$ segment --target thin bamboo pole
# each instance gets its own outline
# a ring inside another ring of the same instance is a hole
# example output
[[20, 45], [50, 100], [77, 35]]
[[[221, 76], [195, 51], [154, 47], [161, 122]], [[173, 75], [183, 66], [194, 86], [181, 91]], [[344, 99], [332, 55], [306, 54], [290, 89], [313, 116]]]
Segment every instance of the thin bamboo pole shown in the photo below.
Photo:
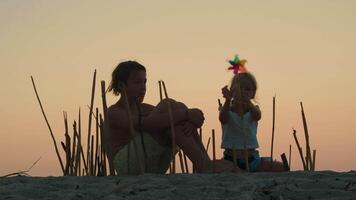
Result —
[[66, 176], [70, 175], [71, 167], [71, 150], [70, 148], [71, 140], [68, 133], [68, 126], [67, 113], [65, 112], [63, 112], [65, 128], [65, 149], [66, 159], [65, 176]]
[[[102, 152], [102, 166], [103, 172], [102, 170], [103, 176], [106, 176], [107, 174], [107, 161], [106, 159], [108, 158], [109, 167], [109, 171], [110, 175], [111, 176], [115, 175], [115, 173], [113, 165], [110, 165], [110, 161], [111, 162], [107, 153], [106, 149], [103, 145], [104, 141], [104, 136], [106, 133], [104, 129], [105, 125], [105, 123], [102, 115], [100, 113], [100, 126], [99, 124], [100, 129], [100, 133], [102, 144], [101, 150]], [[107, 149], [112, 149], [110, 148], [112, 147], [108, 148]], [[108, 146], [110, 146], [109, 144]], [[112, 170], [114, 171], [111, 171]]]
[[189, 174], [189, 172], [187, 158], [186, 154], [183, 152], [184, 163], [185, 165], [186, 173]]
[[315, 171], [315, 167], [316, 163], [315, 164], [316, 159], [315, 161], [316, 157], [316, 150], [313, 150], [313, 162], [311, 163], [313, 163], [312, 167], [312, 171]]
[[91, 165], [89, 163], [91, 162], [90, 155], [90, 148], [91, 130], [92, 116], [94, 100], [95, 93], [96, 77], [96, 70], [95, 68], [94, 73], [92, 84], [91, 96], [90, 107], [88, 123], [88, 128], [87, 145], [87, 159], [88, 163], [87, 164], [89, 167], [89, 169]]
[[90, 147], [91, 151], [90, 152], [90, 175], [93, 176], [94, 174], [94, 135], [91, 135], [91, 143]]
[[181, 149], [179, 149], [178, 153], [180, 162], [181, 172], [181, 173], [185, 173], [184, 165], [182, 151], [181, 153]]
[[144, 172], [145, 167], [143, 165], [138, 153], [137, 145], [135, 139], [135, 133], [132, 116], [130, 107], [126, 91], [125, 85], [123, 83], [122, 85], [122, 94], [124, 98], [125, 104], [125, 108], [127, 113], [129, 125], [129, 131], [131, 135], [134, 147], [135, 154], [137, 158], [140, 167], [141, 173], [142, 175]]
[[292, 152], [292, 148], [291, 147], [293, 146], [289, 145], [289, 166], [291, 171], [291, 167], [292, 159], [291, 161]]
[[[83, 155], [83, 152], [81, 140], [82, 139], [81, 134], [82, 136], [81, 131], [81, 109], [79, 106], [78, 117], [78, 148], [77, 146], [78, 150], [78, 157], [79, 165], [78, 165], [79, 167], [78, 172], [79, 170], [79, 174], [80, 176], [82, 172], [81, 168], [82, 169], [80, 156]], [[83, 163], [84, 167], [86, 165], [84, 160], [83, 159]]]
[[46, 123], [51, 135], [53, 141], [56, 154], [59, 161], [60, 165], [61, 168], [63, 173], [65, 172], [64, 166], [60, 155], [58, 149], [57, 145], [56, 140], [53, 133], [50, 125], [45, 114], [42, 104], [37, 91], [33, 77], [31, 75], [31, 79], [34, 90], [39, 104]]
[[[173, 116], [172, 109], [170, 101], [167, 101], [168, 112], [170, 120], [170, 124], [172, 141], [172, 173], [175, 174], [176, 172], [175, 160], [176, 146], [175, 132], [174, 125], [174, 121]], [[168, 95], [167, 90], [165, 84], [165, 83], [162, 79], [161, 81], [165, 95], [166, 100], [167, 99], [169, 98]]]
[[273, 153], [274, 143], [275, 127], [275, 95], [273, 98], [273, 111], [272, 126], [272, 132], [271, 147], [271, 158], [270, 167], [273, 168]]
[[302, 117], [304, 130], [306, 143], [306, 155], [307, 159], [306, 160], [308, 164], [307, 163], [307, 168], [310, 170], [312, 167], [313, 166], [311, 153], [309, 137], [308, 128], [307, 123], [303, 106], [302, 102], [300, 102], [301, 110]]
[[96, 121], [95, 120], [96, 124], [96, 132], [95, 137], [96, 135], [95, 144], [95, 161], [94, 168], [93, 172], [94, 170], [94, 175], [98, 174], [97, 173], [98, 159], [98, 154], [99, 138], [99, 111], [97, 107], [96, 109], [96, 119], [95, 117]]
[[216, 156], [215, 141], [215, 131], [216, 130], [212, 129], [212, 142], [213, 158], [213, 173], [217, 172], [216, 171]]
[[206, 147], [206, 152], [208, 152], [210, 144], [211, 137], [209, 137], [208, 140]]
[[307, 168], [304, 158], [303, 154], [302, 149], [300, 146], [296, 133], [296, 130], [293, 129], [293, 135], [298, 149], [303, 165], [304, 170], [307, 170]]
[[282, 161], [283, 165], [285, 171], [289, 171], [290, 169], [287, 158], [286, 157], [285, 153], [282, 153], [281, 156]]
[[107, 111], [107, 106], [105, 85], [105, 81], [102, 80], [101, 83], [102, 105], [103, 104], [104, 125], [103, 134], [104, 137], [101, 138], [101, 143], [102, 145], [105, 149], [106, 155], [108, 158], [109, 169], [110, 175], [111, 176], [115, 175], [115, 172], [113, 162], [113, 156], [114, 158], [113, 151], [111, 145], [107, 144], [107, 141], [110, 141], [110, 135], [111, 133], [110, 128], [108, 122], [109, 121]]

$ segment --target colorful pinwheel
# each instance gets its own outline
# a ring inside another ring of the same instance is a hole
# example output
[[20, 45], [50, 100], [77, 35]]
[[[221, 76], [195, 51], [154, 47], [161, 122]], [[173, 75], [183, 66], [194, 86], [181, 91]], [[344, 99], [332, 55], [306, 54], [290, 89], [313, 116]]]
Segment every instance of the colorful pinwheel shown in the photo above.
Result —
[[239, 73], [247, 72], [246, 68], [244, 67], [246, 66], [244, 66], [247, 61], [243, 59], [244, 60], [240, 60], [239, 56], [237, 55], [236, 54], [233, 60], [229, 60], [229, 62], [232, 66], [229, 67], [228, 70], [233, 70], [233, 72], [235, 75]]

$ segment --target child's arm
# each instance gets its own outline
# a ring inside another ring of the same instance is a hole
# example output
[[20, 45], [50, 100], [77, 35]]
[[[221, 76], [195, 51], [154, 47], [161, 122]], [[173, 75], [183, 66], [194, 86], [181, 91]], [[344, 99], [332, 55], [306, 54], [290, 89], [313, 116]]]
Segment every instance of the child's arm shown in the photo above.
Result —
[[252, 119], [256, 121], [259, 121], [261, 118], [261, 111], [258, 105], [254, 105], [250, 100], [247, 104], [247, 106], [251, 114]]
[[227, 123], [229, 118], [228, 113], [230, 109], [230, 106], [232, 97], [231, 93], [228, 89], [226, 85], [222, 90], [223, 97], [225, 98], [225, 101], [219, 114], [219, 121], [223, 124]]

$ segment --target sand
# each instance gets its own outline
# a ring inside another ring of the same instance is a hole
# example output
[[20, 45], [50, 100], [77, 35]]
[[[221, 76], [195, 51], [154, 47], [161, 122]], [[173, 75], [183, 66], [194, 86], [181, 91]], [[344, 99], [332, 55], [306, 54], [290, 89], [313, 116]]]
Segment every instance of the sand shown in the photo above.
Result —
[[244, 173], [234, 174], [230, 173], [214, 174], [190, 174], [160, 175], [146, 174], [138, 176], [92, 177], [29, 177], [21, 176], [4, 178], [0, 178], [0, 199], [114, 199], [221, 199], [282, 199], [356, 199], [356, 172], [353, 171], [340, 173], [331, 171], [311, 172], [301, 172], [271, 173]]

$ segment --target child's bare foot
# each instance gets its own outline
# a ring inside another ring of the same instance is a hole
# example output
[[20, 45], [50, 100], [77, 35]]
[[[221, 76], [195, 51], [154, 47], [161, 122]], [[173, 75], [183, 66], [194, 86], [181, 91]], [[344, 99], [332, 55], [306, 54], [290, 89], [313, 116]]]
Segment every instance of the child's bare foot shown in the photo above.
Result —
[[238, 172], [241, 170], [238, 167], [231, 162], [226, 160], [220, 159], [222, 160], [215, 160], [215, 168], [214, 173], [231, 172]]
[[210, 161], [210, 164], [201, 172], [204, 173], [215, 173], [232, 172], [238, 172], [241, 170], [236, 166], [235, 166], [232, 162], [228, 161], [221, 159], [223, 160], [215, 160], [215, 163], [212, 162], [214, 161]]

